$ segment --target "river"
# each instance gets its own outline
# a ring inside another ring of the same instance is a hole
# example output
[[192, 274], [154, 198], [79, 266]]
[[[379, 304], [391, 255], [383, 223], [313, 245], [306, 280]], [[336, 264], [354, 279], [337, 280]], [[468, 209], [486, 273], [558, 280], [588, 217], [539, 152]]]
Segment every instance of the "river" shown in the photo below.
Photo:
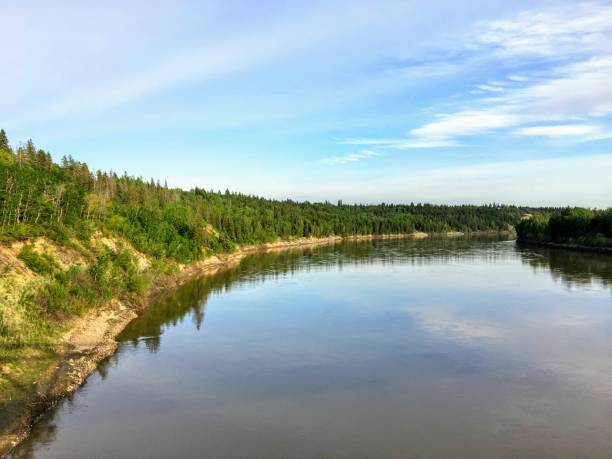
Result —
[[194, 280], [148, 309], [122, 333], [118, 351], [99, 368], [76, 393], [49, 411], [34, 428], [32, 434], [13, 454], [13, 458], [481, 458], [571, 458], [609, 458], [612, 450], [612, 257], [536, 247], [517, 247], [515, 242], [491, 238], [428, 239], [345, 242], [329, 246], [251, 255], [235, 268], [210, 277]]

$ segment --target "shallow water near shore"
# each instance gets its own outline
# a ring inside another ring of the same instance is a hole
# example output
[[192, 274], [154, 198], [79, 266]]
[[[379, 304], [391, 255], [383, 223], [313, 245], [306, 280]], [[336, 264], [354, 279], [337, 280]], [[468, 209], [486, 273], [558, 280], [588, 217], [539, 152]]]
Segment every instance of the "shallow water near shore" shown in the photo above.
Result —
[[189, 283], [151, 307], [122, 333], [118, 353], [103, 363], [80, 390], [48, 412], [11, 457], [18, 458], [253, 458], [372, 458], [609, 457], [612, 450], [612, 256], [518, 246], [514, 242], [493, 238], [351, 241], [329, 246], [250, 255], [236, 268]]

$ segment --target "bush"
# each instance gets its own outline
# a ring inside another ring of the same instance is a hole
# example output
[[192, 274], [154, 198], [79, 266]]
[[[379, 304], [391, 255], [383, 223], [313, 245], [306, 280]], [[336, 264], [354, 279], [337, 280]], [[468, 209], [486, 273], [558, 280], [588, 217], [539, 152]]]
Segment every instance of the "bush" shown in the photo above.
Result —
[[38, 304], [42, 305], [46, 314], [54, 314], [60, 311], [68, 312], [68, 303], [67, 303], [69, 292], [67, 286], [58, 282], [53, 282], [46, 285], [46, 287], [39, 299]]
[[45, 275], [52, 275], [61, 270], [60, 266], [50, 254], [44, 253], [40, 254], [35, 251], [33, 245], [29, 244], [25, 244], [18, 255], [18, 258], [24, 262], [29, 269], [37, 273]]
[[168, 275], [177, 274], [179, 271], [177, 263], [170, 259], [158, 259], [154, 258], [151, 263], [150, 272], [154, 275]]
[[136, 272], [134, 272], [127, 275], [125, 284], [127, 291], [134, 294], [139, 295], [145, 294], [150, 283], [150, 279], [148, 276], [142, 275]]
[[93, 221], [82, 220], [74, 224], [75, 230], [75, 235], [80, 241], [85, 242], [90, 242], [91, 238], [96, 227]]

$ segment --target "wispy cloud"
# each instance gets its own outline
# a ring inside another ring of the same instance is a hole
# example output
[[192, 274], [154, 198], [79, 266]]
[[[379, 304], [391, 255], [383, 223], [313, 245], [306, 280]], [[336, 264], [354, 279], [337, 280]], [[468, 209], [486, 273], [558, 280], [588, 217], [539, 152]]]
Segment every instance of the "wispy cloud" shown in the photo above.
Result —
[[479, 89], [483, 91], [494, 92], [503, 92], [505, 89], [502, 87], [491, 84], [483, 84], [478, 86]]
[[[206, 84], [222, 78], [231, 78], [290, 61], [303, 54], [322, 55], [321, 49], [335, 45], [380, 21], [385, 11], [375, 12], [364, 3], [348, 10], [340, 1], [327, 5], [314, 4], [310, 7], [272, 9], [265, 15], [259, 16], [239, 27], [232, 24], [228, 33], [220, 33], [212, 23], [200, 28], [187, 43], [170, 47], [165, 53], [152, 50], [150, 54], [141, 52], [129, 58], [122, 55], [121, 44], [114, 43], [118, 62], [108, 63], [109, 71], [105, 73], [95, 73], [95, 77], [81, 78], [73, 85], [67, 85], [60, 91], [42, 94], [27, 106], [20, 105], [10, 117], [11, 124], [17, 126], [28, 125], [34, 117], [37, 123], [71, 117], [91, 116], [122, 107], [136, 101], [156, 96], [165, 91], [188, 88], [192, 85], [202, 87]], [[2, 82], [9, 75], [15, 87], [23, 78], [12, 70], [0, 76]], [[340, 27], [335, 18], [342, 14], [347, 17]], [[127, 65], [122, 61], [141, 60], [140, 65]], [[46, 49], [42, 43], [36, 43], [36, 53]], [[138, 22], [137, 10], [129, 19]], [[11, 52], [12, 45], [3, 50], [3, 54]], [[32, 50], [26, 49], [21, 52], [24, 57]], [[392, 75], [382, 81], [387, 84]], [[214, 9], [224, 10], [218, 4]], [[78, 43], [74, 43], [73, 48], [79, 48]], [[0, 16], [4, 12], [0, 6]]]
[[556, 5], [554, 9], [525, 11], [510, 19], [481, 22], [475, 28], [477, 32], [472, 47], [488, 47], [500, 53], [503, 57], [526, 56], [532, 55], [556, 57], [577, 54], [604, 52], [609, 51], [609, 41], [607, 36], [612, 30], [612, 4], [587, 2], [583, 3], [573, 3], [563, 6]]
[[472, 135], [481, 133], [514, 125], [520, 122], [519, 116], [501, 108], [494, 109], [468, 110], [447, 115], [443, 114], [438, 116], [438, 120], [414, 129], [409, 132], [417, 139], [427, 139], [434, 140], [447, 139], [458, 136]]
[[356, 138], [350, 139], [343, 139], [333, 142], [340, 145], [389, 145], [405, 141], [405, 139], [390, 139], [382, 138], [378, 139]]
[[528, 81], [529, 79], [528, 77], [521, 75], [509, 75], [508, 78], [511, 81], [517, 82], [521, 82]]
[[416, 140], [406, 138], [390, 139], [374, 139], [349, 139], [337, 141], [336, 144], [349, 145], [374, 145], [383, 148], [400, 149], [422, 149], [448, 147], [457, 145], [457, 143], [451, 140], [444, 139], [428, 138]]
[[[521, 59], [535, 55], [553, 57], [551, 66], [537, 69], [536, 76], [510, 69], [504, 78], [483, 82], [470, 91], [471, 99], [461, 101], [460, 109], [448, 112], [438, 112], [432, 120], [410, 130], [410, 136], [405, 139], [353, 139], [346, 143], [379, 145], [391, 148], [437, 148], [458, 146], [460, 138], [500, 132], [510, 132], [526, 137], [564, 137], [569, 140], [588, 141], [610, 138], [606, 133], [612, 129], [601, 126], [595, 129], [591, 123], [580, 128], [573, 124], [577, 120], [599, 118], [612, 113], [612, 47], [612, 4], [585, 3], [545, 10], [529, 10], [508, 19], [477, 23], [471, 40], [463, 45], [465, 50], [470, 50], [481, 60], [503, 61], [505, 67], [507, 57], [517, 58], [517, 66], [526, 65]], [[543, 128], [542, 124], [558, 123], [558, 128]]]
[[351, 153], [341, 156], [334, 156], [321, 159], [318, 161], [322, 164], [333, 166], [336, 165], [357, 162], [366, 159], [374, 157], [383, 156], [382, 153], [371, 150], [362, 150], [356, 153]]
[[[179, 85], [196, 81], [200, 84], [214, 78], [218, 78], [264, 65], [271, 60], [285, 57], [323, 38], [326, 34], [325, 29], [316, 34], [292, 30], [288, 27], [278, 26], [275, 31], [256, 32], [245, 38], [239, 38], [219, 44], [197, 46], [183, 51], [163, 61], [159, 62], [142, 72], [115, 77], [60, 99], [56, 99], [38, 107], [39, 116], [55, 118], [69, 114], [98, 112], [116, 107], [149, 94]], [[307, 36], [311, 41], [305, 40]]]
[[584, 124], [564, 124], [560, 125], [534, 126], [514, 130], [514, 134], [521, 136], [529, 136], [554, 138], [579, 137], [589, 139], [600, 139], [612, 137], [612, 132], [604, 130], [601, 126]]
[[458, 146], [458, 143], [454, 141], [446, 139], [432, 138], [422, 138], [424, 139], [411, 140], [407, 140], [390, 145], [391, 148], [398, 149], [427, 149], [436, 148], [451, 147]]
[[[449, 139], [460, 136], [468, 136], [513, 128], [523, 125], [601, 117], [612, 114], [612, 86], [609, 82], [612, 77], [612, 54], [566, 65], [553, 69], [549, 78], [527, 86], [511, 89], [494, 98], [476, 100], [472, 102], [473, 108], [452, 113], [436, 115], [438, 119], [411, 130], [411, 135], [416, 139]], [[590, 131], [573, 128], [573, 136], [577, 138], [582, 133], [584, 140], [595, 140], [599, 138]], [[521, 132], [539, 132], [537, 130]]]
[[472, 94], [494, 93], [488, 96], [474, 99], [465, 107], [455, 112], [437, 114], [436, 119], [409, 131], [414, 142], [449, 140], [459, 137], [478, 135], [522, 127], [514, 132], [522, 136], [565, 137], [580, 140], [596, 140], [607, 137], [601, 128], [571, 126], [567, 123], [557, 128], [542, 128], [539, 124], [605, 116], [612, 113], [612, 49], [609, 45], [612, 41], [612, 4], [604, 6], [586, 3], [552, 10], [523, 12], [513, 19], [480, 23], [476, 40], [467, 47], [475, 49], [485, 57], [490, 53], [516, 57], [537, 54], [555, 57], [558, 64], [545, 70], [539, 70], [539, 78], [533, 80], [526, 76], [510, 72], [503, 84], [496, 82], [479, 84]]

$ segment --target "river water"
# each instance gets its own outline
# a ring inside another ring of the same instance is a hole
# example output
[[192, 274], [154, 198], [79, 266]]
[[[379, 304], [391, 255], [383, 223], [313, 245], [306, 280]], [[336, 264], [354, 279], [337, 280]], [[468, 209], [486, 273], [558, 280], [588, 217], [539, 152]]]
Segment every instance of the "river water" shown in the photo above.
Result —
[[530, 247], [517, 247], [513, 241], [462, 238], [450, 239], [367, 241], [249, 256], [235, 269], [189, 283], [148, 310], [123, 332], [117, 354], [101, 364], [83, 387], [44, 416], [13, 458], [505, 458], [609, 458], [612, 454], [612, 257]]

